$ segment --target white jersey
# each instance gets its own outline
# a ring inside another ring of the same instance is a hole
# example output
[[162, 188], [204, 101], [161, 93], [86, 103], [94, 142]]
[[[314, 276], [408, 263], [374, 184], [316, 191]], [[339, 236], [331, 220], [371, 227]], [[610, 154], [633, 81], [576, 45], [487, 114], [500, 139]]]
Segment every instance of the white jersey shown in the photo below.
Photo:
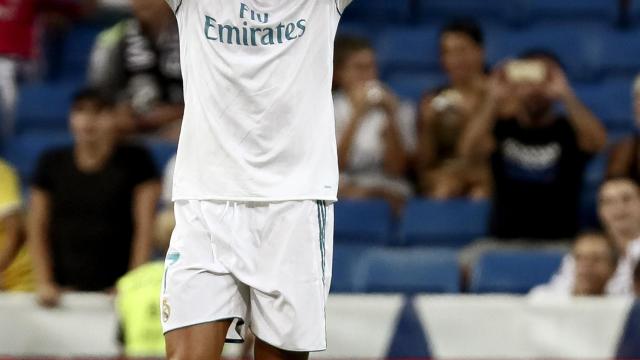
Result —
[[173, 200], [222, 200], [243, 201], [336, 200], [338, 175], [334, 112], [331, 92], [334, 40], [341, 13], [351, 0], [167, 0], [176, 14], [180, 31], [181, 59], [185, 96], [185, 111], [178, 150], [173, 191]]

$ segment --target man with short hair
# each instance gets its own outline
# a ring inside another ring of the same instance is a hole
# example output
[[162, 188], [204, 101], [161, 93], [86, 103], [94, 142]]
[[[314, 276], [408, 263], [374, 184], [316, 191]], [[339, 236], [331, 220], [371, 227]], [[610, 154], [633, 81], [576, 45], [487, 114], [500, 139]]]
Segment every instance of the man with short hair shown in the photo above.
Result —
[[606, 294], [606, 285], [615, 272], [618, 260], [617, 250], [614, 244], [609, 240], [605, 234], [599, 233], [586, 233], [579, 236], [574, 243], [572, 251], [572, 255], [575, 260], [575, 284], [573, 290], [573, 295], [580, 296], [598, 296]]

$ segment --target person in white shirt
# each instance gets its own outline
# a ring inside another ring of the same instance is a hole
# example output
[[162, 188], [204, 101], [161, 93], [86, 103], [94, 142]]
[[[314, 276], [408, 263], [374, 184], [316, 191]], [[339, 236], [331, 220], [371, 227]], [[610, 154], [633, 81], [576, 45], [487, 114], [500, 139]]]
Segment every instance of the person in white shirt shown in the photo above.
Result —
[[331, 91], [334, 40], [341, 14], [352, 0], [167, 0], [175, 14], [179, 29], [185, 108], [175, 167], [172, 193], [176, 223], [165, 262], [165, 273], [161, 298], [161, 315], [169, 359], [219, 359], [224, 342], [240, 342], [242, 325], [247, 324], [256, 338], [255, 359], [307, 359], [309, 351], [320, 351], [326, 349], [325, 309], [331, 278], [333, 202], [337, 200], [338, 170], [334, 113]]
[[340, 170], [340, 197], [353, 199], [370, 198], [384, 198], [398, 211], [403, 203], [414, 192], [405, 176], [411, 153], [415, 151], [416, 143], [416, 113], [411, 104], [400, 102], [390, 90], [379, 81], [375, 54], [373, 49], [367, 40], [353, 37], [341, 37], [336, 42], [335, 71], [335, 80], [336, 90], [334, 94], [336, 121], [336, 132]]
[[[613, 241], [619, 254], [619, 259], [615, 272], [606, 285], [605, 291], [607, 295], [622, 296], [631, 296], [633, 292], [633, 284], [632, 275], [634, 267], [640, 259], [640, 188], [634, 181], [628, 178], [610, 178], [601, 185], [598, 197], [598, 211], [601, 222], [607, 234]], [[531, 295], [563, 295], [570, 294], [575, 287], [576, 277], [576, 259], [570, 254], [565, 257], [559, 270], [552, 278], [550, 282], [532, 289]]]

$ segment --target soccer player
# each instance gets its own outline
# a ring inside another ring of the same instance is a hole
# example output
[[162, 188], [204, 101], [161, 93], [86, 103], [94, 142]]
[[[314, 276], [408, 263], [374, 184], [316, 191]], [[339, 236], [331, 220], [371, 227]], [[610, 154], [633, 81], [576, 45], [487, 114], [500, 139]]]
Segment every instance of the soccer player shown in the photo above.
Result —
[[332, 204], [336, 199], [338, 173], [333, 104], [331, 93], [334, 38], [341, 13], [352, 0], [167, 0], [175, 13], [179, 26], [185, 97], [185, 111], [175, 168], [173, 194], [176, 222], [165, 264], [165, 279], [162, 290], [161, 311], [169, 359], [219, 359], [224, 342], [241, 341], [239, 330], [245, 322], [256, 336], [255, 354], [257, 359], [307, 359], [308, 352], [325, 350], [325, 306], [331, 279], [333, 212]]

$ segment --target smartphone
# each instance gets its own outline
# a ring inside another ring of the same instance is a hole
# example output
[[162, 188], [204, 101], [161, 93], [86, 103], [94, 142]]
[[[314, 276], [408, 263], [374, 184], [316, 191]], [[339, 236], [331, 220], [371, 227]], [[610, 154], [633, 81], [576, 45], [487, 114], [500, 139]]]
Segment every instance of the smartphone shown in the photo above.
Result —
[[509, 81], [515, 83], [531, 83], [536, 84], [544, 82], [547, 77], [547, 66], [542, 60], [515, 60], [509, 62], [506, 66], [506, 76]]

